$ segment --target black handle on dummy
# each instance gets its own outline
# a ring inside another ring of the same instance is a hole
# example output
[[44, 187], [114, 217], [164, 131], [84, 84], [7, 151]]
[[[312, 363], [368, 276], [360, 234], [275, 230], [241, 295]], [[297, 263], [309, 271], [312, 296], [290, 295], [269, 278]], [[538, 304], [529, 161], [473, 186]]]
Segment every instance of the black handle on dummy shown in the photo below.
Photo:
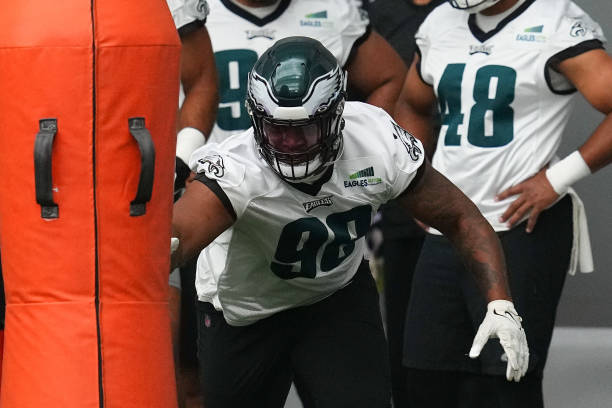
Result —
[[145, 119], [142, 117], [135, 117], [128, 120], [130, 134], [131, 134], [138, 144], [141, 156], [141, 167], [139, 181], [136, 196], [130, 203], [130, 216], [140, 216], [146, 214], [146, 203], [151, 200], [154, 179], [155, 159], [155, 150], [151, 135], [145, 126]]
[[59, 217], [59, 210], [58, 206], [53, 200], [52, 173], [52, 155], [53, 143], [58, 130], [57, 123], [57, 119], [53, 118], [39, 120], [39, 132], [36, 134], [34, 148], [35, 191], [36, 195], [36, 201], [41, 207], [41, 217], [45, 219], [54, 219]]

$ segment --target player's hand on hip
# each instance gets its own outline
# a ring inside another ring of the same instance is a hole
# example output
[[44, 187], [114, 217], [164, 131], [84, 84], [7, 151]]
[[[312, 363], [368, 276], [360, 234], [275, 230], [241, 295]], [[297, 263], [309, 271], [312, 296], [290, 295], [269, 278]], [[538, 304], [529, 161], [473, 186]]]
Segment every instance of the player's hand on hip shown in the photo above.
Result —
[[536, 174], [520, 183], [503, 191], [496, 196], [496, 200], [503, 200], [511, 196], [519, 196], [510, 205], [501, 217], [499, 221], [506, 222], [510, 228], [521, 220], [528, 214], [526, 232], [531, 233], [541, 212], [552, 205], [559, 197], [552, 187], [545, 174], [546, 167]]
[[521, 325], [522, 320], [515, 310], [512, 302], [505, 300], [496, 300], [489, 303], [487, 307], [487, 313], [476, 334], [469, 354], [470, 358], [477, 358], [489, 338], [498, 338], [507, 358], [507, 364], [506, 377], [508, 381], [514, 381], [518, 382], [525, 374], [528, 368], [529, 354], [525, 333]]

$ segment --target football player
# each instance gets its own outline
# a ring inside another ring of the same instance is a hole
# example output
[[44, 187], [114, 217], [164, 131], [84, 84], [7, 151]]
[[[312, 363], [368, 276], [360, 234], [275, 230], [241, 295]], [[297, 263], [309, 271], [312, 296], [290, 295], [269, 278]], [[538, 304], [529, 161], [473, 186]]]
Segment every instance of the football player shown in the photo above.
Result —
[[[477, 328], [486, 299], [481, 297], [448, 240], [434, 231], [426, 239], [416, 270], [406, 325], [404, 364], [413, 369], [408, 382], [414, 405], [422, 407], [456, 407], [464, 398], [458, 397], [463, 382], [468, 384], [479, 378], [487, 382], [490, 393], [476, 392], [471, 395], [472, 406], [503, 407], [543, 407], [542, 378], [554, 324], [556, 310], [566, 274], [575, 272], [579, 263], [583, 272], [593, 270], [586, 238], [582, 204], [569, 186], [612, 161], [612, 61], [603, 48], [604, 37], [598, 24], [571, 0], [452, 0], [435, 9], [426, 19], [416, 35], [419, 53], [410, 69], [396, 111], [396, 118], [420, 139], [428, 150], [433, 150], [435, 140], [431, 130], [433, 105], [438, 104], [442, 121], [432, 165], [470, 197], [500, 237], [508, 264], [511, 287], [517, 309], [525, 318], [525, 329], [530, 346], [530, 365], [526, 377], [517, 385], [503, 381], [504, 363], [500, 361], [503, 350], [492, 345], [485, 349], [479, 361], [465, 359], [464, 350]], [[598, 110], [608, 116], [580, 148], [560, 161], [555, 155], [571, 111], [577, 90]], [[438, 392], [440, 382], [452, 377], [445, 393]]]
[[[220, 99], [217, 119], [210, 139], [219, 142], [231, 135], [245, 130], [251, 125], [245, 104], [248, 73], [259, 56], [277, 40], [291, 35], [301, 35], [316, 38], [326, 46], [348, 72], [348, 85], [351, 98], [364, 99], [391, 112], [398, 96], [407, 71], [406, 66], [398, 55], [380, 35], [371, 29], [367, 14], [355, 5], [353, 1], [341, 0], [292, 1], [288, 0], [210, 0], [211, 11], [207, 24], [211, 37], [219, 78]], [[305, 406], [311, 406], [302, 393], [300, 384], [296, 381], [296, 387]]]
[[198, 352], [202, 372], [213, 374], [201, 376], [206, 408], [253, 406], [282, 408], [293, 378], [299, 378], [302, 390], [321, 407], [389, 407], [391, 395], [388, 362], [376, 288], [364, 258], [364, 237], [380, 204], [397, 197], [414, 215], [445, 232], [452, 239], [489, 303], [480, 331], [475, 338], [473, 354], [477, 354], [489, 337], [499, 337], [508, 357], [508, 375], [518, 381], [527, 367], [528, 352], [520, 317], [516, 314], [508, 291], [502, 250], [492, 228], [463, 194], [428, 164], [421, 143], [395, 123], [384, 110], [359, 102], [345, 102], [345, 74], [337, 60], [319, 41], [305, 37], [290, 37], [277, 42], [257, 60], [248, 78], [247, 111], [253, 127], [218, 144], [208, 144], [193, 153], [189, 164], [198, 174], [173, 209], [173, 237], [179, 241], [171, 259], [175, 266], [199, 253], [196, 286], [198, 294], [199, 329]]
[[[209, 35], [204, 25], [208, 14], [208, 6], [205, 0], [166, 0], [181, 40], [181, 84], [177, 125], [178, 130], [176, 156], [175, 199], [181, 194], [190, 175], [187, 163], [192, 152], [206, 142], [206, 135], [210, 134], [215, 118], [218, 101], [216, 72]], [[195, 335], [189, 335], [195, 330], [193, 305], [195, 301], [194, 277], [186, 267], [182, 272], [177, 269], [173, 271], [170, 277], [170, 312], [172, 328], [179, 401], [179, 406], [202, 406], [197, 401], [197, 388], [189, 385], [197, 383], [197, 372], [195, 352], [189, 352], [196, 347], [190, 344], [195, 342]]]
[[407, 69], [399, 56], [381, 36], [370, 29], [367, 13], [356, 6], [353, 1], [341, 0], [320, 0], [302, 1], [280, 0], [209, 0], [211, 12], [206, 25], [210, 33], [219, 79], [219, 108], [211, 139], [218, 142], [230, 135], [247, 129], [251, 124], [244, 104], [247, 86], [247, 75], [260, 55], [276, 41], [287, 36], [300, 35], [311, 37], [320, 41], [329, 49], [348, 72], [348, 86], [353, 95], [364, 98], [368, 102], [391, 112], [399, 94]]

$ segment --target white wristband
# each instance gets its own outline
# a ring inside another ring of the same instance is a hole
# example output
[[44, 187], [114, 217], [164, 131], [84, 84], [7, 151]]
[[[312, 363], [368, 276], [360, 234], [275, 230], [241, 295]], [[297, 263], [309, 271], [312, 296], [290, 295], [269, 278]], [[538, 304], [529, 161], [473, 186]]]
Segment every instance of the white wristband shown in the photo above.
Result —
[[562, 160], [556, 163], [546, 170], [546, 176], [551, 185], [556, 193], [560, 195], [566, 192], [571, 185], [577, 181], [591, 174], [591, 171], [579, 152], [580, 151], [575, 151]]
[[201, 147], [205, 143], [206, 139], [205, 135], [199, 130], [195, 128], [191, 127], [186, 127], [177, 132], [176, 156], [180, 158], [183, 162], [188, 163], [191, 155], [197, 148]]

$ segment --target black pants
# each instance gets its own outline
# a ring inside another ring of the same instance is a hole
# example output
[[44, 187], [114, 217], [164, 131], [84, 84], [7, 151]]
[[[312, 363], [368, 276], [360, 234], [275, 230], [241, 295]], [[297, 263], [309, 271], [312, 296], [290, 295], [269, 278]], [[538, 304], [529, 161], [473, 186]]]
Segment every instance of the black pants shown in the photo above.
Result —
[[[413, 378], [424, 370], [438, 371], [440, 375], [445, 375], [444, 371], [450, 371], [497, 376], [501, 381], [497, 382], [482, 376], [502, 391], [508, 385], [502, 377], [505, 373], [506, 365], [500, 358], [503, 351], [497, 340], [491, 339], [483, 350], [479, 359], [473, 361], [467, 357], [474, 335], [486, 312], [486, 301], [477, 288], [474, 279], [465, 269], [457, 253], [446, 238], [437, 236], [427, 236], [415, 273], [406, 324], [404, 355], [404, 364], [408, 367], [419, 370], [410, 374]], [[565, 197], [558, 203], [540, 215], [537, 225], [531, 234], [525, 233], [524, 223], [511, 230], [499, 234], [508, 267], [509, 281], [515, 307], [523, 319], [523, 324], [530, 350], [530, 360], [527, 378], [512, 387], [519, 407], [530, 408], [543, 406], [541, 388], [542, 376], [552, 335], [557, 307], [568, 269], [572, 243], [572, 206], [570, 197]], [[434, 385], [411, 388], [411, 399], [430, 401], [427, 405], [415, 405], [421, 407], [448, 407], [459, 406], [436, 402], [437, 398], [446, 397], [438, 393], [426, 396], [418, 394], [434, 388], [441, 380], [436, 378], [436, 373], [427, 373], [423, 381], [431, 380]], [[482, 404], [488, 408], [502, 407], [505, 400], [494, 396], [495, 401]], [[481, 399], [488, 398], [484, 392]], [[481, 388], [492, 388], [483, 384]]]
[[396, 408], [431, 408], [526, 408], [541, 407], [543, 403], [542, 392], [542, 378], [541, 373], [532, 372], [523, 377], [519, 383], [506, 381], [505, 376], [493, 376], [466, 372], [425, 370], [412, 369], [406, 368], [406, 389], [408, 398], [404, 405], [395, 405]]
[[363, 263], [352, 282], [344, 288], [316, 304], [284, 311], [250, 325], [239, 327], [227, 325], [221, 312], [215, 310], [211, 304], [198, 302], [199, 334], [198, 349], [205, 406], [209, 408], [234, 408], [238, 407], [283, 408], [292, 380], [299, 384], [305, 406], [321, 408], [386, 408], [390, 406], [390, 380], [386, 346], [375, 285], [366, 263]]
[[407, 370], [402, 363], [405, 319], [410, 296], [414, 271], [424, 240], [424, 236], [404, 237], [397, 237], [389, 238], [385, 236], [383, 249], [384, 265], [383, 271], [384, 277], [384, 296], [386, 329], [389, 352], [389, 357], [391, 373], [393, 401], [395, 407], [406, 406], [407, 400], [405, 385], [407, 380]]
[[196, 306], [197, 296], [195, 286], [195, 276], [196, 270], [197, 256], [180, 269], [181, 289], [181, 304], [180, 323], [179, 346], [179, 360], [182, 367], [195, 369], [197, 365], [197, 325]]

